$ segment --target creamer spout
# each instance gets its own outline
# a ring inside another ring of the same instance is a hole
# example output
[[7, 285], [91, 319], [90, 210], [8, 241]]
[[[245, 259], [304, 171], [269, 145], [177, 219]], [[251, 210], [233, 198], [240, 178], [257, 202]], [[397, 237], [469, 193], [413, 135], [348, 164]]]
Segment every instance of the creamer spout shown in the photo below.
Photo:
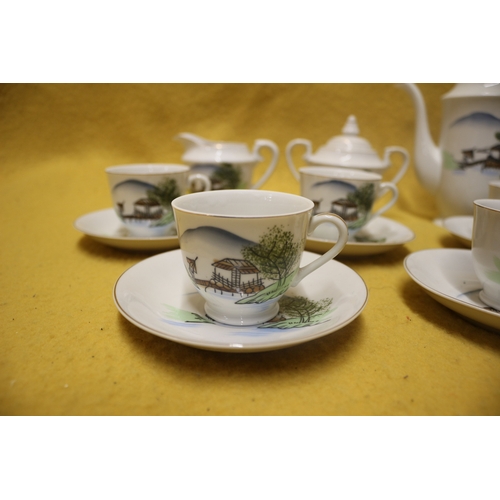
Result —
[[182, 132], [173, 138], [183, 143], [186, 149], [195, 146], [205, 146], [213, 143], [210, 141], [194, 134], [187, 132]]

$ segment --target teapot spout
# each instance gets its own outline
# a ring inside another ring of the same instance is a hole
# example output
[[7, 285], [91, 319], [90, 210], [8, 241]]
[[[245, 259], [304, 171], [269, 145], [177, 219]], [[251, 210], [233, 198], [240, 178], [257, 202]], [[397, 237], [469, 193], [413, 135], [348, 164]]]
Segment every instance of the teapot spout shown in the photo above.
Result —
[[414, 157], [417, 176], [422, 186], [432, 193], [436, 192], [439, 186], [442, 172], [442, 162], [440, 150], [436, 145], [432, 139], [429, 128], [426, 108], [422, 94], [416, 85], [412, 83], [401, 83], [396, 85], [402, 88], [409, 94], [412, 99], [415, 110], [416, 117], [415, 132]]
[[186, 132], [184, 132], [175, 136], [174, 139], [180, 141], [184, 145], [186, 149], [196, 146], [205, 146], [213, 143], [211, 141], [203, 138], [194, 134]]

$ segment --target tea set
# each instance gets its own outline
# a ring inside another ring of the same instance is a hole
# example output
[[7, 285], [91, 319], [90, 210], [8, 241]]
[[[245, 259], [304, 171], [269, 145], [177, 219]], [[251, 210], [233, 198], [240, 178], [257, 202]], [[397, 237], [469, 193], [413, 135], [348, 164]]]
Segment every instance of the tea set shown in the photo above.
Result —
[[[349, 115], [341, 133], [313, 152], [311, 140], [299, 138], [288, 142], [285, 153], [289, 169], [300, 184], [300, 195], [259, 190], [274, 172], [279, 156], [279, 146], [267, 139], [256, 139], [251, 149], [244, 143], [210, 140], [185, 132], [174, 137], [186, 147], [180, 164], [150, 164], [120, 165], [106, 168], [113, 208], [87, 214], [75, 221], [75, 227], [101, 243], [128, 250], [170, 250], [139, 262], [120, 277], [114, 287], [114, 302], [121, 314], [134, 324], [155, 335], [198, 348], [232, 352], [253, 352], [293, 346], [331, 333], [356, 319], [365, 306], [369, 295], [363, 279], [349, 267], [333, 259], [337, 256], [367, 256], [389, 251], [412, 240], [416, 235], [407, 227], [382, 215], [398, 201], [398, 184], [408, 169], [409, 155], [404, 148], [388, 146], [381, 159], [366, 139], [360, 137], [356, 116]], [[500, 84], [459, 84], [443, 97], [444, 115], [439, 148], [430, 139], [423, 99], [416, 84], [399, 84], [410, 94], [416, 110], [415, 160], [418, 177], [423, 186], [435, 193], [441, 224], [472, 250], [438, 249], [415, 252], [405, 258], [404, 267], [409, 276], [433, 298], [474, 323], [500, 332]], [[253, 169], [264, 160], [259, 153], [266, 147], [272, 154], [264, 174], [254, 183]], [[402, 165], [390, 182], [381, 176], [390, 168], [392, 154], [402, 155]], [[299, 146], [305, 148], [303, 167], [295, 167], [292, 151]]]

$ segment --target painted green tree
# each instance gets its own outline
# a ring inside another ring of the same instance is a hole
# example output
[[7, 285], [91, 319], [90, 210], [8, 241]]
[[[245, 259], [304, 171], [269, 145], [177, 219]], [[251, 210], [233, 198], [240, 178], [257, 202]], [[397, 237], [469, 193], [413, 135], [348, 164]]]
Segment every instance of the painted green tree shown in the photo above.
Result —
[[280, 301], [280, 313], [290, 318], [299, 318], [300, 323], [307, 323], [311, 322], [312, 318], [317, 315], [323, 313], [331, 306], [333, 299], [327, 298], [321, 300], [315, 301], [302, 296], [293, 297], [285, 296]]
[[147, 197], [152, 200], [156, 201], [161, 204], [165, 208], [170, 209], [171, 203], [174, 199], [181, 195], [180, 193], [175, 179], [166, 179], [165, 181], [159, 184], [152, 189], [147, 191]]
[[371, 210], [374, 201], [375, 195], [375, 187], [373, 183], [367, 183], [359, 188], [355, 191], [347, 195], [347, 200], [351, 201], [357, 205], [359, 211], [365, 213]]
[[296, 266], [299, 259], [304, 242], [294, 242], [293, 232], [284, 230], [283, 226], [274, 226], [260, 237], [258, 244], [254, 246], [242, 247], [242, 254], [245, 259], [251, 261], [260, 271], [265, 278], [273, 280], [278, 283], [279, 288], [291, 274]]
[[497, 270], [495, 271], [486, 271], [486, 273], [489, 279], [497, 283], [500, 283], [500, 258], [496, 256], [493, 257], [494, 264]]
[[240, 187], [241, 179], [241, 172], [239, 168], [235, 168], [232, 164], [226, 163], [222, 163], [211, 176], [211, 180], [214, 186], [215, 186], [219, 189], [236, 189]]
[[172, 223], [174, 219], [173, 211], [171, 208], [171, 202], [180, 195], [176, 180], [174, 179], [166, 179], [164, 182], [160, 183], [152, 189], [147, 191], [147, 195], [148, 199], [158, 202], [163, 208], [163, 216], [150, 225], [153, 227], [163, 226]]

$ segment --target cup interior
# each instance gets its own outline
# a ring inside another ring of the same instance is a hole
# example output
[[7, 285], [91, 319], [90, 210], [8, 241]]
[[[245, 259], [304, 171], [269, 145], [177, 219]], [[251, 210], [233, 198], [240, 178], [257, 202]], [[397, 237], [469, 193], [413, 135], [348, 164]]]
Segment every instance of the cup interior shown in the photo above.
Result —
[[106, 168], [105, 172], [112, 174], [141, 175], [148, 175], [171, 174], [189, 171], [189, 167], [185, 165], [175, 164], [128, 164], [126, 165], [119, 165]]
[[253, 218], [275, 216], [287, 216], [312, 210], [314, 205], [309, 199], [296, 195], [278, 192], [257, 190], [237, 190], [209, 191], [184, 195], [173, 200], [172, 205], [174, 209], [190, 213], [224, 217]]
[[474, 200], [474, 205], [481, 208], [488, 209], [495, 211], [500, 211], [500, 199], [477, 199], [479, 200]]

